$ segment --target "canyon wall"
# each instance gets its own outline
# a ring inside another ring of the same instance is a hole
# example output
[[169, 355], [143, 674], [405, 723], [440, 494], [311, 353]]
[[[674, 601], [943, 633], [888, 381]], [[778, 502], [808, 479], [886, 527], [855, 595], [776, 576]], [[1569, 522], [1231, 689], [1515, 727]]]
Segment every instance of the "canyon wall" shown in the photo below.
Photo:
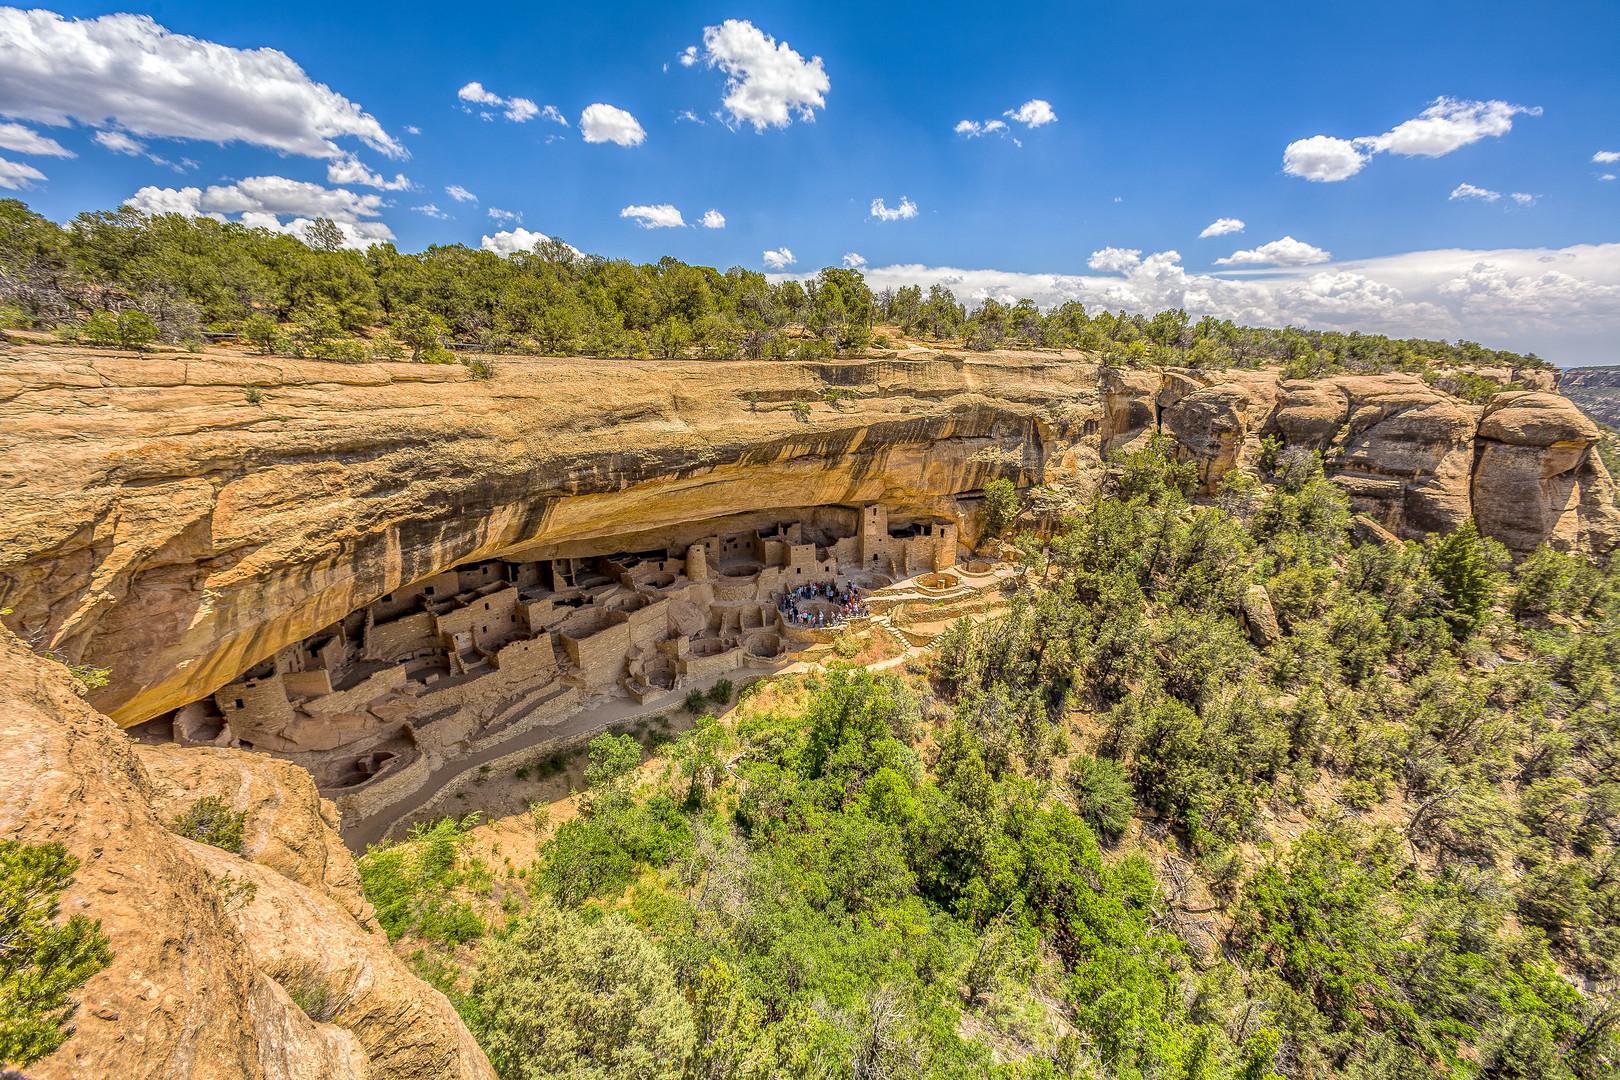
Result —
[[0, 355], [0, 603], [6, 624], [36, 648], [113, 672], [91, 702], [125, 726], [205, 696], [267, 656], [406, 584], [477, 558], [560, 558], [656, 548], [702, 536], [697, 523], [813, 507], [883, 503], [891, 516], [957, 520], [967, 541], [976, 539], [978, 494], [995, 477], [1080, 499], [1100, 482], [1107, 456], [1163, 432], [1198, 466], [1206, 493], [1232, 468], [1252, 468], [1268, 436], [1322, 452], [1358, 510], [1405, 538], [1454, 527], [1471, 513], [1518, 553], [1544, 542], [1607, 553], [1620, 537], [1612, 484], [1594, 449], [1597, 428], [1551, 388], [1500, 394], [1485, 406], [1469, 405], [1406, 375], [1359, 376], [1282, 383], [1274, 372], [1116, 371], [1072, 352], [957, 354], [918, 349], [874, 359], [822, 363], [504, 359], [494, 380], [470, 382], [461, 366], [251, 361], [221, 356], [161, 360], [16, 348]]
[[[70, 1039], [26, 1072], [40, 1080], [114, 1080], [151, 1076], [221, 1080], [398, 1077], [414, 1080], [494, 1080], [488, 1063], [446, 998], [410, 974], [390, 948], [362, 894], [353, 862], [337, 836], [333, 806], [320, 800], [307, 773], [285, 762], [238, 751], [140, 747], [77, 696], [67, 668], [39, 657], [0, 628], [0, 837], [31, 844], [59, 842], [81, 863], [60, 903], [62, 913], [97, 920], [114, 956], [109, 967], [92, 976], [77, 995]], [[246, 814], [241, 855], [182, 839], [163, 824], [209, 795]]]
[[1591, 418], [1612, 428], [1620, 425], [1620, 367], [1608, 366], [1572, 368], [1564, 372], [1557, 388]]

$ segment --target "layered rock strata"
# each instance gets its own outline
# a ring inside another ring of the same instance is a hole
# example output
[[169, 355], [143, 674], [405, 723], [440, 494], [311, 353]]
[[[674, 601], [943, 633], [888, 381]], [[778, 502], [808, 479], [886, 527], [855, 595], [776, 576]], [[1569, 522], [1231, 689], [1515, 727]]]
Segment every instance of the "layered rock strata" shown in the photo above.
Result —
[[1107, 457], [1162, 433], [1197, 467], [1204, 492], [1216, 492], [1226, 471], [1253, 468], [1267, 440], [1321, 451], [1359, 514], [1401, 538], [1452, 529], [1470, 514], [1518, 553], [1541, 543], [1605, 552], [1620, 538], [1611, 482], [1594, 449], [1595, 430], [1567, 400], [1548, 392], [1504, 393], [1480, 408], [1402, 374], [1285, 383], [1273, 372], [1120, 371], [1096, 366], [1080, 353], [949, 354], [915, 350], [890, 358], [814, 363], [504, 360], [495, 380], [469, 382], [462, 367], [145, 359], [12, 353], [0, 360], [0, 601], [7, 623], [38, 647], [114, 672], [93, 702], [127, 726], [205, 698], [263, 661], [414, 582], [489, 559], [554, 560], [662, 550], [674, 555], [722, 519], [799, 520], [817, 508], [885, 506], [892, 520], [952, 522], [968, 545], [979, 539], [978, 498], [991, 478], [1082, 495], [1099, 483]]

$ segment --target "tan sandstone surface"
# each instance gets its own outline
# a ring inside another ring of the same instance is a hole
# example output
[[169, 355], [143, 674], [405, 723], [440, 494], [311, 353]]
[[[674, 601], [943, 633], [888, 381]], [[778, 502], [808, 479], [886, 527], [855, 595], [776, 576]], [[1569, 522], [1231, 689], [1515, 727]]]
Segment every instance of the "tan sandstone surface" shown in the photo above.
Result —
[[6, 623], [36, 647], [113, 672], [92, 702], [126, 727], [208, 695], [273, 653], [404, 585], [474, 559], [594, 555], [674, 545], [684, 525], [767, 511], [883, 503], [891, 515], [954, 520], [968, 544], [979, 538], [976, 510], [983, 485], [999, 476], [1082, 495], [1097, 485], [1107, 456], [1165, 432], [1197, 464], [1204, 491], [1214, 492], [1226, 470], [1252, 468], [1266, 436], [1321, 451], [1358, 512], [1401, 538], [1454, 527], [1469, 515], [1519, 553], [1541, 542], [1606, 552], [1620, 536], [1611, 482], [1595, 452], [1595, 430], [1567, 400], [1552, 392], [1502, 393], [1481, 409], [1403, 374], [1281, 382], [1273, 371], [1108, 370], [1079, 353], [949, 353], [917, 349], [877, 358], [816, 363], [770, 362], [502, 359], [496, 379], [473, 383], [460, 366], [356, 365], [233, 357], [139, 358], [41, 348], [7, 348], [0, 352], [0, 591]]
[[[109, 720], [76, 697], [66, 668], [35, 656], [10, 634], [0, 630], [0, 837], [30, 843], [61, 842], [82, 864], [61, 900], [62, 912], [98, 919], [114, 953], [110, 967], [91, 977], [79, 994], [73, 1034], [56, 1053], [28, 1068], [28, 1075], [46, 1080], [119, 1080], [148, 1076], [263, 1080], [384, 1077], [493, 1080], [487, 1061], [445, 998], [413, 976], [394, 955], [359, 894], [357, 875], [306, 772], [256, 753], [138, 748]], [[242, 857], [183, 839], [162, 822], [207, 794], [248, 813]], [[330, 1016], [314, 1021], [288, 993], [319, 985], [329, 994]], [[258, 886], [250, 902], [233, 901], [220, 884], [226, 877]]]

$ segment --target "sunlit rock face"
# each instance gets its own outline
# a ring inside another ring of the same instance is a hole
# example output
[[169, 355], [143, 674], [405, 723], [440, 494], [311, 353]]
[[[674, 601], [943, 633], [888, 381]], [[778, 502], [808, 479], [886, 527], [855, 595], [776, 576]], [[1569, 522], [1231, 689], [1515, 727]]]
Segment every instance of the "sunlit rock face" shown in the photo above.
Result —
[[461, 366], [139, 359], [56, 353], [0, 357], [0, 598], [7, 624], [36, 647], [115, 672], [92, 702], [126, 726], [205, 698], [267, 659], [414, 582], [487, 559], [543, 560], [662, 550], [677, 554], [723, 520], [791, 521], [824, 508], [885, 507], [891, 521], [950, 522], [967, 548], [980, 541], [979, 494], [995, 477], [1080, 495], [1099, 484], [1109, 453], [1136, 449], [1161, 432], [1196, 467], [1206, 496], [1231, 469], [1253, 469], [1266, 437], [1321, 451], [1358, 512], [1403, 538], [1452, 528], [1473, 512], [1484, 530], [1522, 553], [1541, 542], [1606, 550], [1616, 539], [1611, 483], [1594, 451], [1595, 431], [1556, 393], [1502, 394], [1482, 410], [1402, 374], [1284, 383], [1271, 371], [1122, 371], [1099, 367], [1082, 353], [944, 353], [918, 349], [877, 359], [819, 363], [505, 359], [493, 381], [470, 382]]
[[[45, 1080], [154, 1076], [254, 1080], [396, 1076], [446, 1080], [492, 1080], [495, 1073], [446, 998], [410, 973], [390, 947], [361, 891], [354, 862], [338, 839], [333, 804], [320, 800], [308, 772], [259, 753], [139, 746], [76, 695], [67, 668], [39, 657], [0, 629], [0, 827], [7, 839], [33, 844], [62, 843], [79, 864], [60, 908], [96, 920], [109, 939], [112, 961], [77, 992], [72, 1034], [56, 1052], [29, 1067], [27, 1075]], [[241, 855], [184, 839], [165, 826], [175, 816], [210, 795], [245, 815]], [[330, 991], [334, 1006], [317, 1021], [294, 1001], [313, 985]]]

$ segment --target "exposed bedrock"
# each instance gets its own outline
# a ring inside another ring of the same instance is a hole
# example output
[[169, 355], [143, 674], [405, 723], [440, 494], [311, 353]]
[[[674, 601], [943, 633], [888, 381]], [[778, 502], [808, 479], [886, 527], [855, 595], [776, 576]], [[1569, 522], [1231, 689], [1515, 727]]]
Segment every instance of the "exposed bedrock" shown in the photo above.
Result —
[[[334, 809], [319, 799], [308, 773], [287, 763], [240, 751], [140, 747], [74, 694], [67, 669], [35, 656], [5, 630], [0, 630], [0, 835], [29, 844], [60, 842], [81, 862], [60, 909], [99, 921], [114, 958], [78, 992], [73, 1034], [57, 1051], [28, 1069], [39, 1080], [109, 1080], [153, 1076], [223, 1080], [396, 1077], [414, 1080], [494, 1080], [488, 1063], [446, 998], [413, 976], [393, 952], [362, 895], [351, 856], [337, 839]], [[180, 838], [163, 824], [206, 795], [246, 814], [241, 856]], [[318, 991], [328, 1002], [317, 1021], [294, 1001]]]
[[[1083, 490], [1101, 478], [1100, 461], [1163, 430], [1197, 466], [1204, 490], [1214, 491], [1230, 468], [1251, 468], [1266, 435], [1322, 451], [1359, 512], [1401, 537], [1454, 526], [1473, 511], [1485, 530], [1521, 552], [1540, 542], [1607, 550], [1618, 537], [1611, 484], [1594, 450], [1595, 431], [1566, 400], [1552, 393], [1502, 394], [1483, 410], [1400, 374], [1279, 383], [1275, 372], [1116, 371], [1076, 353], [944, 354], [917, 350], [900, 358], [814, 363], [505, 360], [495, 381], [468, 382], [462, 367], [264, 362], [0, 354], [0, 606], [14, 609], [5, 622], [34, 645], [115, 673], [93, 703], [127, 726], [207, 696], [251, 666], [404, 585], [464, 563], [503, 556], [544, 559], [679, 547], [712, 532], [714, 521], [821, 507], [884, 504], [892, 520], [949, 520], [975, 541], [977, 494], [996, 476]], [[262, 403], [249, 404], [246, 385], [262, 389]]]

